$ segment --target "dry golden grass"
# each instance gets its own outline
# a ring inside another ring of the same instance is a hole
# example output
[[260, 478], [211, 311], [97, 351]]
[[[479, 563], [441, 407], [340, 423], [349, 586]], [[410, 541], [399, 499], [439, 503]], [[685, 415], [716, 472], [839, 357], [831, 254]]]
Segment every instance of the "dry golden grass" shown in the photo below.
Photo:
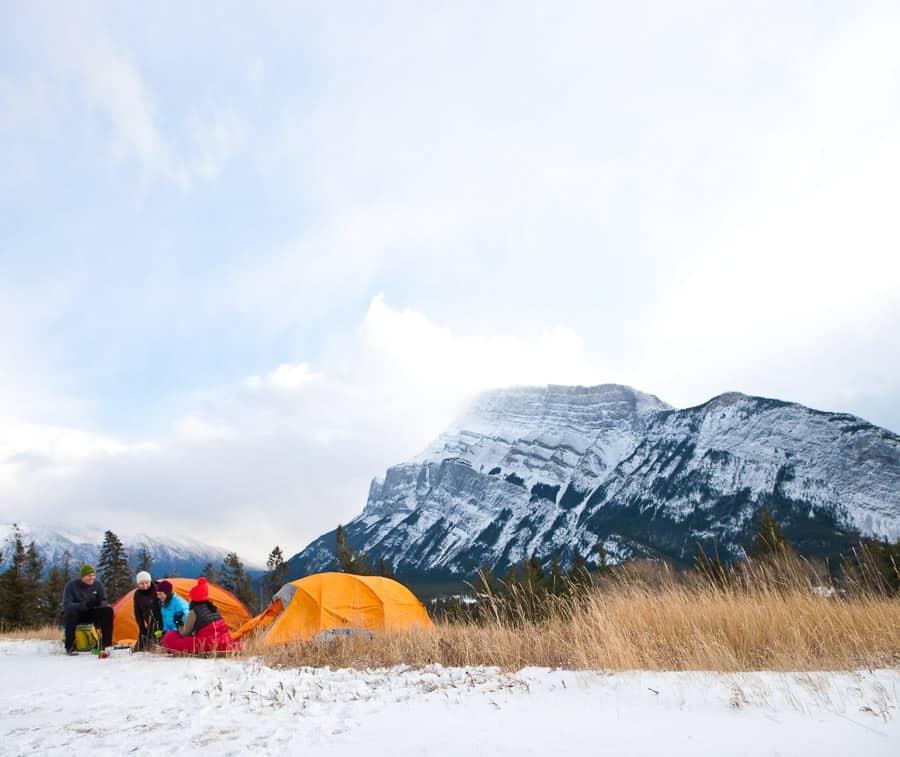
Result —
[[46, 640], [61, 641], [63, 634], [61, 627], [53, 625], [48, 625], [37, 628], [9, 630], [5, 629], [0, 629], [0, 640]]
[[624, 575], [593, 588], [579, 601], [546, 598], [542, 620], [532, 620], [530, 607], [496, 601], [487, 619], [437, 623], [432, 631], [379, 634], [373, 640], [357, 637], [338, 638], [328, 643], [310, 641], [270, 649], [248, 641], [245, 654], [261, 654], [269, 664], [290, 666], [379, 667], [398, 665], [488, 665], [511, 671], [527, 666], [564, 667], [570, 669], [644, 670], [779, 671], [842, 670], [900, 665], [900, 600], [876, 594], [822, 596], [812, 591], [808, 577], [755, 569], [735, 578], [725, 587], [710, 582], [657, 576], [652, 580]]

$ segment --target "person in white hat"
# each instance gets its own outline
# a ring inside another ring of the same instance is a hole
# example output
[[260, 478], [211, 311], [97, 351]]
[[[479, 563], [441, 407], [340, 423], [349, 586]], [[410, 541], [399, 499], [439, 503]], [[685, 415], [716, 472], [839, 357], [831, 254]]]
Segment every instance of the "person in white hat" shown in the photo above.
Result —
[[134, 593], [133, 602], [135, 620], [138, 630], [138, 638], [133, 651], [148, 651], [156, 641], [155, 632], [162, 629], [161, 612], [155, 584], [150, 573], [146, 571], [139, 571], [136, 576], [137, 587]]

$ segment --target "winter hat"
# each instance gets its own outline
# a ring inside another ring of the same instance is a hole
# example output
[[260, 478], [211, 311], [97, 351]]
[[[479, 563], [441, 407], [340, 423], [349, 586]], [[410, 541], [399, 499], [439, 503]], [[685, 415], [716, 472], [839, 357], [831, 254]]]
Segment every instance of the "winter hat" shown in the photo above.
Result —
[[200, 577], [196, 585], [189, 591], [189, 597], [192, 602], [202, 602], [208, 600], [208, 589], [206, 577]]
[[144, 581], [151, 582], [152, 578], [150, 573], [146, 571], [141, 571], [136, 574], [136, 583], [140, 583]]
[[168, 595], [172, 594], [173, 590], [173, 587], [170, 581], [165, 580], [161, 580], [156, 583], [156, 588], [157, 592], [162, 592]]
[[89, 564], [83, 564], [80, 569], [79, 572], [80, 577], [82, 578], [90, 574], [96, 574], [96, 570], [95, 567]]

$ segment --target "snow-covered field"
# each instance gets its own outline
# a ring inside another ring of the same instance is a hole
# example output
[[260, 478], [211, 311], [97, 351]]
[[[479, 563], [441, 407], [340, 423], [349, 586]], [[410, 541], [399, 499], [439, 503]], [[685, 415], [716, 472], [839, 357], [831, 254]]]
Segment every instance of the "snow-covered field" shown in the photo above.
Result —
[[900, 671], [798, 674], [592, 673], [528, 668], [511, 675], [484, 668], [458, 669], [444, 668], [371, 670], [273, 669], [246, 659], [184, 659], [123, 651], [103, 661], [91, 656], [65, 657], [56, 642], [0, 641], [0, 754], [170, 755], [199, 751], [216, 755], [254, 754], [351, 756], [404, 755], [646, 755], [670, 757], [708, 755], [900, 755]]

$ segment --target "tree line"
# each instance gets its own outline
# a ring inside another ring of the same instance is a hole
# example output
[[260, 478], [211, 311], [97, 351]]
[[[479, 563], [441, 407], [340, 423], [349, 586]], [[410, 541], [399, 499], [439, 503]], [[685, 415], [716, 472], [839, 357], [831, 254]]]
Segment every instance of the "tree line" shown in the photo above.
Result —
[[[48, 568], [34, 541], [27, 544], [19, 527], [14, 525], [12, 533], [0, 553], [0, 564], [8, 557], [8, 566], [0, 575], [0, 626], [11, 629], [61, 623], [63, 591], [67, 582], [77, 575], [79, 568], [68, 549]], [[147, 545], [141, 545], [132, 561], [120, 538], [112, 530], [106, 530], [96, 564], [97, 574], [112, 603], [135, 587], [135, 573], [144, 570], [153, 573], [154, 561]], [[202, 573], [209, 581], [231, 592], [254, 612], [261, 605], [252, 587], [252, 578], [236, 552], [229, 552], [219, 566], [207, 563]], [[287, 579], [287, 568], [280, 548], [276, 546], [270, 555], [262, 589], [271, 596]], [[171, 565], [167, 577], [177, 577], [177, 572]]]

